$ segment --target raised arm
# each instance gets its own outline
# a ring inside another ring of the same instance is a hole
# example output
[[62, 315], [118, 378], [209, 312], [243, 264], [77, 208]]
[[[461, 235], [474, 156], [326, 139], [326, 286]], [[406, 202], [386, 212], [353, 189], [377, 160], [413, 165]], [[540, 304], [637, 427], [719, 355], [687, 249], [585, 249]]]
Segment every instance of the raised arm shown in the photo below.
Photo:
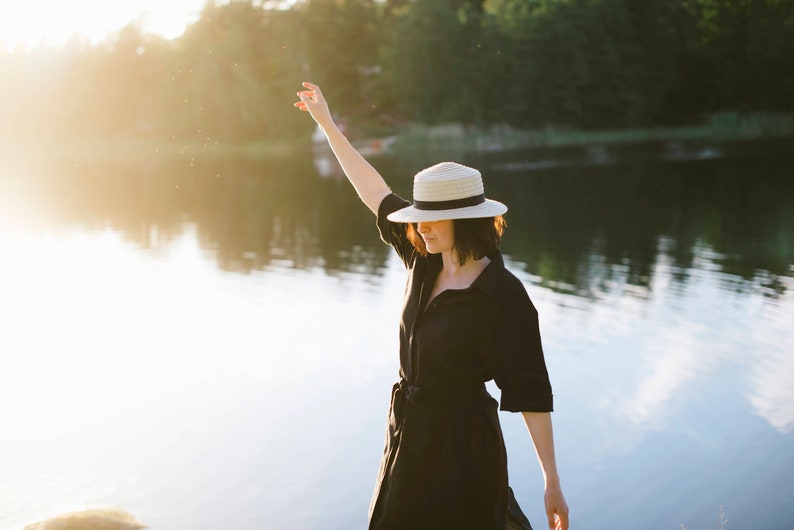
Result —
[[562, 491], [556, 465], [551, 417], [550, 413], [522, 412], [524, 419], [531, 436], [544, 477], [545, 485], [545, 492], [544, 499], [549, 528], [553, 530], [567, 530], [569, 526], [568, 515], [569, 510]]
[[373, 213], [377, 214], [378, 208], [384, 197], [390, 193], [390, 189], [381, 176], [351, 144], [335, 124], [331, 115], [327, 104], [319, 87], [311, 83], [303, 82], [303, 86], [308, 89], [297, 93], [301, 100], [293, 105], [303, 111], [308, 111], [324, 133], [332, 150], [346, 175], [361, 199]]

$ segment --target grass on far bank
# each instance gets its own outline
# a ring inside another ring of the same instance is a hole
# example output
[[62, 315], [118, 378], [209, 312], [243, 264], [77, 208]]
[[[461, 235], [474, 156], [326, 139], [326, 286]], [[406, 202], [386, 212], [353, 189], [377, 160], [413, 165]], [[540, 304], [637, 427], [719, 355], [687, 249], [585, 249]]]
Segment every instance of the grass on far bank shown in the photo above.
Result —
[[[542, 129], [525, 130], [506, 125], [486, 127], [469, 127], [458, 124], [436, 125], [409, 125], [381, 134], [390, 137], [386, 143], [383, 138], [353, 139], [354, 145], [360, 147], [365, 155], [384, 153], [406, 154], [452, 148], [461, 152], [474, 152], [573, 146], [606, 145], [658, 142], [722, 142], [794, 137], [794, 114], [778, 113], [763, 113], [743, 114], [728, 112], [713, 115], [704, 123], [698, 125], [600, 130], [584, 130], [549, 126]], [[77, 164], [83, 161], [136, 161], [150, 159], [181, 159], [190, 164], [197, 159], [235, 157], [262, 159], [308, 150], [312, 144], [308, 136], [298, 139], [263, 139], [237, 143], [225, 142], [214, 139], [182, 139], [119, 135], [99, 137], [74, 137], [66, 139], [30, 141], [0, 138], [0, 155], [5, 159], [31, 160], [42, 159], [55, 159]], [[387, 146], [381, 150], [370, 147], [377, 144]]]
[[794, 136], [794, 114], [780, 113], [762, 113], [744, 114], [726, 112], [712, 115], [703, 124], [671, 127], [630, 128], [607, 130], [586, 130], [556, 127], [551, 126], [541, 129], [524, 130], [505, 125], [482, 128], [468, 128], [458, 124], [431, 126], [410, 126], [397, 134], [396, 150], [432, 149], [453, 144], [471, 151], [487, 151], [539, 147], [554, 147], [621, 144], [674, 141], [706, 141], [723, 142]]
[[198, 159], [231, 157], [264, 158], [287, 154], [296, 150], [296, 142], [266, 140], [235, 143], [230, 143], [211, 140], [185, 139], [122, 135], [117, 136], [95, 137], [88, 136], [44, 141], [19, 139], [0, 139], [0, 154], [3, 158], [28, 160], [43, 159], [65, 160], [77, 164], [83, 161], [137, 161], [149, 159], [183, 159], [188, 163]]

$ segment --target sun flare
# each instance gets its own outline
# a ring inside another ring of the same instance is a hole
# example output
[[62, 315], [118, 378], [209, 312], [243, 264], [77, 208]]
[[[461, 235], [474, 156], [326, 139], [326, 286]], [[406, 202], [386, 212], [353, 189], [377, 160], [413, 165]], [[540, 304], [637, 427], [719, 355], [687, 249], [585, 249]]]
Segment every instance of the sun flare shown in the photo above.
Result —
[[204, 0], [171, 0], [164, 2], [157, 0], [141, 0], [130, 2], [119, 0], [75, 0], [71, 2], [63, 2], [55, 0], [46, 0], [39, 2], [0, 2], [0, 48], [12, 50], [19, 46], [30, 48], [42, 45], [59, 47], [78, 34], [95, 43], [131, 22], [139, 23], [144, 31], [161, 35], [166, 38], [175, 38], [183, 32], [187, 25], [196, 20], [204, 4]]

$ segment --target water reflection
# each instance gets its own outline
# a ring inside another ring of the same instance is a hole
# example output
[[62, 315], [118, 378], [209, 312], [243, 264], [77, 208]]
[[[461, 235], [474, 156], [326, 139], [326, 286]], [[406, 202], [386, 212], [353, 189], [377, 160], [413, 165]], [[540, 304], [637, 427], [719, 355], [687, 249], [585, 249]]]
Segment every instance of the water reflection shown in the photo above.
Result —
[[[761, 291], [770, 298], [783, 295], [794, 256], [794, 185], [788, 161], [766, 160], [759, 175], [756, 159], [599, 166], [587, 168], [573, 167], [541, 171], [514, 171], [503, 159], [507, 154], [466, 161], [482, 168], [488, 178], [489, 194], [511, 205], [505, 250], [549, 288], [598, 300], [620, 290], [644, 297], [653, 283], [654, 267], [660, 256], [668, 257], [676, 289], [684, 291], [693, 271], [709, 264], [728, 274], [729, 288], [745, 291]], [[50, 167], [43, 171], [15, 175], [35, 192], [27, 197], [61, 221], [93, 230], [110, 227], [149, 251], [158, 252], [182, 233], [186, 222], [195, 224], [202, 247], [213, 254], [223, 270], [249, 272], [275, 264], [304, 269], [321, 268], [332, 274], [347, 270], [378, 274], [389, 254], [372, 236], [372, 218], [342, 179], [318, 178], [313, 157], [300, 155], [255, 162], [242, 159], [174, 161], [127, 165], [109, 164]], [[377, 163], [399, 193], [410, 196], [410, 177], [418, 166], [383, 158]]]
[[686, 285], [691, 271], [704, 263], [697, 253], [706, 251], [714, 253], [709, 262], [729, 273], [747, 281], [742, 287], [752, 287], [760, 270], [771, 274], [766, 286], [781, 287], [775, 278], [789, 274], [794, 236], [791, 200], [794, 185], [788, 174], [790, 165], [768, 166], [765, 174], [750, 179], [746, 175], [756, 175], [751, 163], [730, 162], [639, 165], [553, 171], [527, 175], [500, 174], [500, 192], [513, 203], [521, 206], [510, 211], [510, 234], [507, 243], [511, 252], [546, 280], [560, 283], [576, 294], [596, 297], [608, 291], [610, 283], [617, 281], [644, 288], [651, 284], [657, 255], [666, 254], [672, 259], [676, 282]]
[[[20, 405], [1, 407], [0, 496], [27, 508], [24, 520], [0, 509], [0, 524], [41, 519], [39, 511], [64, 502], [120, 503], [145, 521], [160, 528], [262, 528], [350, 528], [362, 526], [379, 455], [388, 389], [396, 374], [396, 324], [405, 271], [378, 240], [372, 217], [342, 179], [318, 175], [312, 155], [265, 160], [202, 160], [25, 168], [0, 174], [0, 351], [10, 359], [0, 376], [0, 402]], [[559, 450], [570, 501], [590, 529], [614, 528], [617, 521], [648, 517], [648, 528], [706, 528], [722, 503], [733, 521], [758, 521], [756, 510], [741, 504], [760, 495], [773, 500], [794, 494], [788, 471], [794, 419], [793, 365], [790, 353], [794, 315], [794, 188], [787, 159], [725, 159], [668, 163], [603, 163], [585, 168], [573, 163], [535, 171], [531, 153], [495, 154], [463, 160], [484, 170], [490, 195], [511, 205], [505, 249], [508, 266], [523, 279], [540, 311], [549, 365], [558, 393]], [[515, 418], [505, 417], [512, 476], [522, 500], [543, 496], [525, 429]], [[411, 175], [427, 161], [381, 158], [376, 162], [399, 193], [410, 196]], [[604, 513], [603, 502], [629, 496], [631, 504]], [[777, 511], [761, 524], [770, 528], [794, 513]], [[527, 503], [532, 520], [543, 521], [538, 504]], [[333, 406], [332, 414], [318, 414], [318, 404]], [[328, 443], [317, 445], [318, 431]]]

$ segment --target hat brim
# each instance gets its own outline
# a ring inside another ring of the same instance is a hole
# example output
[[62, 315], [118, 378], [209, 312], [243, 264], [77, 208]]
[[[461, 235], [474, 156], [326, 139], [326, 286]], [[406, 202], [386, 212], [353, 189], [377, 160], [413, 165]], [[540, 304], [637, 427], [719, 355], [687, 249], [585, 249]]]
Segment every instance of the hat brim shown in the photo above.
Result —
[[506, 213], [508, 209], [503, 203], [487, 198], [484, 202], [474, 206], [444, 210], [427, 210], [419, 209], [412, 205], [406, 207], [391, 213], [386, 217], [389, 221], [401, 223], [426, 222], [433, 221], [459, 219], [480, 218], [494, 217]]

